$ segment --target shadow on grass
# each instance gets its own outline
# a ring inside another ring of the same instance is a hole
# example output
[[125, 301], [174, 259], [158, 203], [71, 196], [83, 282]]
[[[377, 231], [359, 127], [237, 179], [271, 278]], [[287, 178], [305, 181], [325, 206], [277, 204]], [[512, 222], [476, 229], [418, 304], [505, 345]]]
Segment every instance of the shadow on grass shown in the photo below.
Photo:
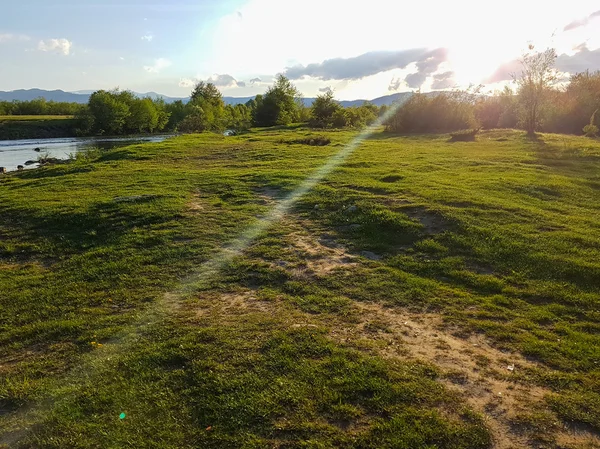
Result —
[[170, 221], [176, 218], [174, 214], [169, 212], [167, 207], [160, 207], [159, 202], [164, 202], [165, 196], [148, 196], [132, 197], [131, 201], [118, 199], [93, 205], [81, 212], [75, 211], [53, 210], [45, 212], [36, 212], [26, 209], [12, 210], [4, 215], [10, 215], [10, 220], [5, 221], [5, 225], [13, 228], [27, 240], [33, 242], [41, 238], [49, 240], [64, 251], [86, 249], [102, 245], [108, 242], [118, 240], [121, 236], [135, 228], [142, 228]]

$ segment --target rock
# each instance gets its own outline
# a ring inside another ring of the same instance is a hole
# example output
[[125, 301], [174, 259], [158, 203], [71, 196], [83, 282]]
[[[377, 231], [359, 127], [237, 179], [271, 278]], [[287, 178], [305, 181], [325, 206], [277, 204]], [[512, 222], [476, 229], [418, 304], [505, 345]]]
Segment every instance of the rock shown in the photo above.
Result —
[[357, 212], [358, 209], [357, 206], [354, 205], [349, 207], [346, 210], [346, 212], [350, 213], [354, 213]]
[[24, 166], [22, 165], [18, 165], [17, 168], [17, 170], [22, 171], [20, 170], [24, 170]]
[[32, 165], [36, 163], [36, 161], [30, 160], [26, 161], [24, 164], [25, 166]]
[[7, 171], [5, 167], [0, 167], [0, 174], [3, 174], [7, 172], [5, 171]]
[[369, 251], [363, 251], [359, 254], [362, 256], [370, 260], [381, 260], [382, 256], [381, 256]]
[[33, 150], [36, 152], [41, 152], [41, 148], [38, 147]]

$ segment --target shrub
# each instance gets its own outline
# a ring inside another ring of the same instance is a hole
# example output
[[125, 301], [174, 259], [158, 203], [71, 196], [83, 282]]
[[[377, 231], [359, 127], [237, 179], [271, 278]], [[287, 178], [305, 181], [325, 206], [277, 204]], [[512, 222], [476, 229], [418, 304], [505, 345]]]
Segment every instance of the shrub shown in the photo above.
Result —
[[587, 124], [583, 129], [583, 133], [584, 132], [586, 137], [594, 137], [598, 134], [599, 130], [599, 128], [595, 125], [591, 124]]
[[295, 144], [300, 144], [312, 146], [324, 146], [328, 145], [332, 142], [331, 141], [328, 137], [322, 136], [317, 136], [313, 137], [309, 137], [307, 138], [294, 140], [290, 141], [290, 143]]
[[474, 100], [469, 92], [453, 92], [451, 93], [441, 93], [434, 96], [419, 93], [414, 95], [398, 109], [396, 113], [386, 122], [386, 130], [391, 132], [406, 133], [448, 132], [474, 128], [478, 125], [475, 116]]

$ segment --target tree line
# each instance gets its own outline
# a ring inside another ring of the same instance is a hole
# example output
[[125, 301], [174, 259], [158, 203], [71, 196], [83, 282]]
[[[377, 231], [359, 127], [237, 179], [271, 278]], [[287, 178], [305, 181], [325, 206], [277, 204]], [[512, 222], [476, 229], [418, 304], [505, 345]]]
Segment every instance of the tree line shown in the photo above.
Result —
[[24, 115], [52, 115], [69, 116], [74, 115], [86, 106], [77, 103], [49, 101], [41, 97], [28, 101], [20, 101], [16, 100], [12, 101], [0, 101], [0, 116], [5, 115], [17, 116]]
[[359, 127], [373, 123], [381, 112], [385, 112], [386, 107], [380, 108], [368, 103], [358, 107], [342, 108], [330, 92], [319, 96], [310, 108], [304, 105], [299, 91], [284, 75], [278, 75], [273, 84], [264, 94], [258, 95], [244, 104], [226, 105], [218, 88], [210, 82], [198, 82], [192, 90], [189, 101], [185, 102], [178, 100], [168, 104], [161, 99], [140, 98], [131, 92], [115, 90], [110, 91], [102, 90], [94, 92], [90, 97], [88, 104], [78, 110], [75, 114], [77, 122], [77, 133], [81, 135], [111, 135], [162, 132], [221, 132], [225, 130], [244, 131], [254, 126], [265, 127], [298, 123], [307, 123], [316, 127]]
[[[0, 114], [31, 115], [75, 115], [78, 133], [82, 135], [112, 135], [163, 132], [243, 131], [253, 126], [264, 127], [302, 123], [318, 128], [357, 128], [372, 124], [389, 110], [388, 106], [378, 107], [368, 102], [358, 107], [342, 107], [331, 91], [320, 94], [309, 108], [304, 105], [299, 90], [283, 75], [278, 75], [267, 91], [244, 104], [226, 105], [220, 92], [211, 82], [198, 82], [192, 91], [189, 102], [177, 101], [168, 104], [161, 99], [140, 98], [130, 91], [97, 91], [92, 94], [87, 105], [54, 102], [37, 99], [30, 102], [0, 102]], [[600, 71], [579, 73], [560, 83], [554, 67], [556, 52], [552, 49], [537, 53], [532, 46], [522, 59], [523, 71], [514, 78], [514, 89], [508, 86], [493, 95], [481, 95], [480, 88], [430, 93], [414, 93], [405, 103], [393, 105], [394, 111], [385, 121], [386, 130], [399, 133], [451, 132], [460, 130], [486, 128], [521, 128], [532, 134], [537, 131], [593, 135], [597, 134], [600, 121]]]
[[542, 52], [535, 52], [531, 46], [529, 52], [522, 56], [522, 73], [513, 75], [513, 86], [506, 86], [503, 91], [490, 95], [481, 95], [477, 89], [429, 94], [418, 93], [405, 102], [386, 123], [386, 129], [393, 132], [408, 133], [449, 132], [468, 129], [518, 128], [533, 134], [539, 131], [558, 133], [597, 135], [600, 124], [600, 71], [579, 73], [571, 76], [566, 81], [559, 79], [559, 75], [554, 69], [556, 54], [555, 49], [548, 49]]

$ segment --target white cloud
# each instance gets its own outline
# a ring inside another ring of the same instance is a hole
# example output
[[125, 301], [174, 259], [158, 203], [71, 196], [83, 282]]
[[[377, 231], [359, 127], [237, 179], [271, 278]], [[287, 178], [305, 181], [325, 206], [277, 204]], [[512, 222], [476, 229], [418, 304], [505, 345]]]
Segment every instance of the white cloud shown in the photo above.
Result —
[[12, 34], [9, 33], [5, 34], [0, 34], [0, 43], [2, 43], [12, 41], [29, 41], [30, 37], [25, 35], [17, 34]]
[[159, 58], [154, 61], [154, 64], [151, 66], [144, 66], [143, 69], [148, 72], [151, 73], [158, 73], [162, 70], [172, 65], [172, 63], [170, 60], [163, 58]]
[[179, 87], [186, 88], [194, 87], [197, 81], [193, 79], [185, 78], [181, 78], [178, 84]]
[[121, 56], [119, 58], [122, 62], [123, 60], [124, 62], [125, 58]]
[[141, 37], [141, 39], [147, 41], [147, 42], [151, 42], [153, 40], [154, 36], [151, 34], [149, 33]]
[[38, 50], [46, 52], [50, 51], [60, 53], [64, 55], [69, 55], [71, 51], [72, 42], [64, 38], [59, 39], [53, 39], [41, 40], [38, 44]]

